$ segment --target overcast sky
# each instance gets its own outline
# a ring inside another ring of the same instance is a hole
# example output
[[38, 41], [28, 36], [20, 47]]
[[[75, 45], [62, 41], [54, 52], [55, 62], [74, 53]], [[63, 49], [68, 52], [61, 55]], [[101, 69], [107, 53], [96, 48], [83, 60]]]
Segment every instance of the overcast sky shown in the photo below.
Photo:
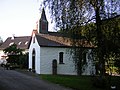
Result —
[[[0, 35], [3, 40], [4, 40], [8, 37], [11, 37], [14, 33], [16, 37], [17, 36], [26, 36], [31, 35], [33, 29], [35, 28], [36, 22], [40, 17], [41, 14], [40, 13], [39, 7], [40, 3], [40, 0], [0, 0]], [[47, 20], [48, 18], [49, 17], [50, 17], [49, 13], [48, 15], [47, 13]]]

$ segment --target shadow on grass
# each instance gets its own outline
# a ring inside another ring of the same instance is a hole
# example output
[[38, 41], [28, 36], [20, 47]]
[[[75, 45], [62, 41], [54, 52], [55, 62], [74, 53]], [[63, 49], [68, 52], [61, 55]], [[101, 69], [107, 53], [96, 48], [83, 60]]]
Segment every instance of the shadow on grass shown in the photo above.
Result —
[[[106, 77], [102, 79], [104, 80], [100, 81], [98, 81], [95, 77], [94, 80], [92, 76], [76, 76], [62, 75], [40, 75], [41, 78], [48, 81], [58, 84], [68, 87], [72, 88], [76, 90], [111, 90], [110, 87], [113, 83], [115, 85], [117, 86], [117, 90], [120, 90], [120, 77], [111, 77], [111, 82], [108, 82], [108, 76], [106, 79]], [[94, 81], [97, 85], [98, 83], [98, 86], [95, 86], [94, 83]], [[99, 84], [101, 84], [100, 86], [99, 88]], [[103, 86], [105, 87], [102, 87]]]
[[[116, 86], [117, 89], [113, 89], [116, 90], [120, 90], [120, 77], [114, 76], [110, 76], [112, 77], [108, 76], [104, 77], [103, 79], [99, 79], [99, 77], [97, 76], [76, 76], [72, 75], [74, 76], [70, 75], [38, 75], [34, 73], [30, 72], [26, 70], [16, 70], [23, 73], [34, 77], [38, 77], [44, 80], [50, 81], [50, 82], [58, 84], [63, 86], [72, 88], [76, 90], [113, 90], [109, 88], [112, 86]], [[0, 90], [2, 90], [1, 88]], [[96, 86], [97, 85], [99, 86]]]

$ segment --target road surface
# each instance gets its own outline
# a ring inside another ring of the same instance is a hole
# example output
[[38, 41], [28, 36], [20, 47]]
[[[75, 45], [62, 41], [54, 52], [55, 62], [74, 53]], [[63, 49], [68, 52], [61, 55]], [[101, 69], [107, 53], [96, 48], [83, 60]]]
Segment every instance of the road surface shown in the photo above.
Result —
[[60, 86], [59, 85], [50, 83], [46, 81], [41, 80], [40, 78], [31, 76], [26, 74], [21, 73], [14, 70], [6, 70], [0, 67], [0, 90], [73, 90], [71, 89], [70, 89]]

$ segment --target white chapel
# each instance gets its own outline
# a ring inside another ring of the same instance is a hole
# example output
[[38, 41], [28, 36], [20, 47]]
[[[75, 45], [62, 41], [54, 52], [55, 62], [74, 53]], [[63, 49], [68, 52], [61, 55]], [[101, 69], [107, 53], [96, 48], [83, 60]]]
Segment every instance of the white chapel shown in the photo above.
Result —
[[[77, 73], [73, 59], [71, 53], [70, 54], [71, 43], [69, 39], [70, 38], [65, 37], [65, 36], [58, 32], [49, 32], [48, 29], [48, 22], [45, 14], [45, 10], [43, 8], [41, 17], [39, 21], [38, 30], [33, 30], [32, 37], [29, 48], [29, 69], [33, 70], [38, 74], [56, 74], [73, 75], [77, 75]], [[88, 58], [88, 55], [91, 51], [91, 49], [89, 49], [87, 54], [86, 55], [87, 66], [86, 66], [84, 71], [83, 74], [88, 75], [90, 75], [94, 70], [95, 72], [95, 67], [93, 65], [92, 59]]]

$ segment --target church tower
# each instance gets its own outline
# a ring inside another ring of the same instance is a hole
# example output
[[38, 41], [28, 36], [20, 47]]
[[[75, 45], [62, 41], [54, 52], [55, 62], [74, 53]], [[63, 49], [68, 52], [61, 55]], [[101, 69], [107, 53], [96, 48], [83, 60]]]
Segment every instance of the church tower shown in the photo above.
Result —
[[48, 22], [46, 17], [44, 8], [43, 8], [40, 20], [39, 21], [39, 33], [44, 33], [44, 34], [48, 33]]

